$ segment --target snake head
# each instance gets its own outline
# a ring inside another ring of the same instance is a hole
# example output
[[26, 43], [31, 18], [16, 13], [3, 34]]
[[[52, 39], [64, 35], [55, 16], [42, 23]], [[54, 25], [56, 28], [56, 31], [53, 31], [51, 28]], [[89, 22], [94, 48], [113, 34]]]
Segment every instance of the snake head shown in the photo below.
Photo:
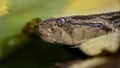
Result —
[[88, 18], [87, 20], [85, 16], [85, 20], [83, 16], [82, 17], [80, 16], [74, 17], [74, 16], [72, 17], [65, 17], [55, 18], [51, 18], [47, 20], [45, 20], [38, 24], [36, 24], [35, 28], [38, 35], [44, 40], [51, 43], [58, 43], [67, 45], [71, 46], [69, 45], [78, 45], [85, 41], [86, 40], [96, 37], [101, 35], [106, 34], [110, 31], [111, 31], [111, 29], [105, 26], [104, 23], [105, 21], [106, 23], [106, 21], [100, 18]]
[[66, 25], [68, 21], [67, 18], [52, 18], [45, 20], [38, 24], [36, 24], [35, 29], [38, 35], [44, 40], [51, 43], [60, 43], [69, 45], [73, 45], [72, 42], [72, 40], [69, 34], [69, 32], [66, 32], [67, 28], [66, 29], [65, 23]]

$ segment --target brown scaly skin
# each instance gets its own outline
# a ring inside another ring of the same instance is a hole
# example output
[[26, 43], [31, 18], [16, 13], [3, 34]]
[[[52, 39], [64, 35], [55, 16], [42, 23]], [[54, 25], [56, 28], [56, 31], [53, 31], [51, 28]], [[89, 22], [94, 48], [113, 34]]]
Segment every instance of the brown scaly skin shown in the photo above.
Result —
[[115, 12], [100, 14], [86, 15], [70, 16], [69, 16], [57, 18], [51, 18], [43, 21], [37, 24], [36, 23], [35, 29], [38, 35], [44, 40], [51, 43], [59, 43], [68, 45], [72, 46], [79, 45], [86, 40], [97, 37], [103, 35], [113, 32], [115, 32], [120, 31], [120, 11]]

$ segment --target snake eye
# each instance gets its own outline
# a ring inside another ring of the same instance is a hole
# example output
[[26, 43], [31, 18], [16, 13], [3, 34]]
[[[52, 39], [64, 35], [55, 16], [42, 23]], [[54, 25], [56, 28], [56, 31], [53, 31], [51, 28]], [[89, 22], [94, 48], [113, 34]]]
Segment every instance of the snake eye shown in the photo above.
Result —
[[57, 25], [60, 27], [64, 26], [65, 22], [65, 19], [62, 18], [57, 20]]

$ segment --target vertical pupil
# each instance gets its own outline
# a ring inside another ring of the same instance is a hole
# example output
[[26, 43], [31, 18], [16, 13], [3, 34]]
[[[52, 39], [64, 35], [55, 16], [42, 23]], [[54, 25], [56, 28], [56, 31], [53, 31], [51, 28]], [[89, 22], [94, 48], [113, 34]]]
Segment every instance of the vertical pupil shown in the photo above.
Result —
[[57, 22], [58, 26], [60, 27], [64, 26], [65, 22], [65, 20], [63, 19], [59, 19]]

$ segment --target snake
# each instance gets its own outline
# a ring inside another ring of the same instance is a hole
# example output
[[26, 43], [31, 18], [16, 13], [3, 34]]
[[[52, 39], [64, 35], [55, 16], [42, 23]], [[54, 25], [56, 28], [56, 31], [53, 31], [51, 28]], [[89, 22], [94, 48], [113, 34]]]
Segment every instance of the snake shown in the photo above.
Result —
[[119, 32], [120, 30], [120, 11], [114, 11], [116, 12], [103, 13], [99, 14], [85, 15], [66, 16], [57, 18], [51, 18], [44, 20], [40, 22], [35, 25], [35, 30], [38, 36], [39, 36], [45, 41], [50, 43], [54, 43], [65, 44], [66, 46], [75, 47], [80, 45], [87, 40], [105, 35], [116, 32]]

